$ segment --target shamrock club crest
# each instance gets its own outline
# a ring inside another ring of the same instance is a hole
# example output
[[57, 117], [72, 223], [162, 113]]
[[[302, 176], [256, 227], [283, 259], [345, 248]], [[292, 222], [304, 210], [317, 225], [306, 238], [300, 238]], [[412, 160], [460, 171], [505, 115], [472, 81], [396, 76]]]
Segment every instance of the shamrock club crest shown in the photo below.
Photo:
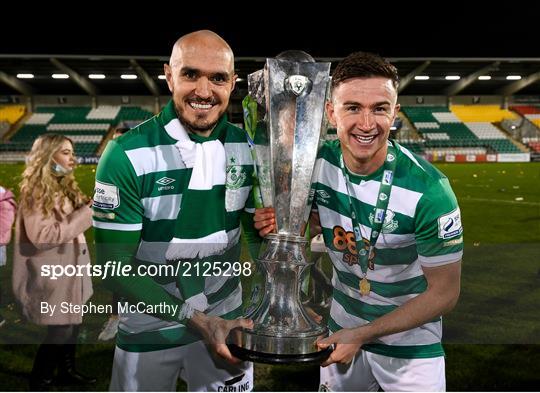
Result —
[[242, 165], [235, 165], [235, 161], [234, 157], [231, 157], [228, 165], [226, 171], [226, 188], [231, 189], [238, 189], [243, 185], [246, 178], [246, 174], [243, 170]]
[[[399, 225], [398, 221], [394, 220], [395, 214], [393, 211], [388, 209], [385, 214], [382, 228], [382, 232], [385, 233], [391, 233], [397, 229]], [[374, 218], [374, 214], [370, 212], [369, 218], [370, 224], [373, 225]]]

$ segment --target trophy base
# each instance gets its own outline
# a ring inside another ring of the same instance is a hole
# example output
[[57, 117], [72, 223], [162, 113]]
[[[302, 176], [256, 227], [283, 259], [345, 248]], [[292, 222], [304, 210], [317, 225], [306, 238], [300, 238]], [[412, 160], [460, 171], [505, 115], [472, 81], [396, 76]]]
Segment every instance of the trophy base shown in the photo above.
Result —
[[234, 344], [228, 344], [228, 347], [232, 354], [236, 357], [243, 360], [268, 364], [281, 364], [300, 363], [305, 364], [320, 363], [328, 358], [333, 350], [330, 347], [317, 352], [305, 354], [274, 354], [249, 350], [238, 346]]
[[316, 340], [326, 337], [328, 333], [327, 328], [319, 326], [317, 330], [294, 336], [272, 336], [267, 333], [266, 335], [254, 332], [253, 330], [245, 329], [236, 332], [228, 346], [232, 354], [241, 359], [270, 364], [301, 363], [318, 363], [327, 359], [332, 351], [331, 347], [320, 351], [315, 344]]

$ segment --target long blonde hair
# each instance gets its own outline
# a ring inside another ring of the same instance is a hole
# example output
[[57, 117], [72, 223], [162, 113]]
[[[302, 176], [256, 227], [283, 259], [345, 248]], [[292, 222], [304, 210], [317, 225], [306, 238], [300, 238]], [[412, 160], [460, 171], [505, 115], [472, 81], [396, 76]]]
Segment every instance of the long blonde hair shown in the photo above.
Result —
[[90, 200], [87, 196], [83, 194], [75, 180], [73, 173], [61, 177], [57, 177], [52, 173], [53, 155], [60, 150], [63, 142], [67, 140], [73, 147], [73, 142], [68, 138], [62, 135], [54, 134], [44, 134], [37, 138], [34, 142], [31, 150], [27, 158], [26, 167], [22, 175], [23, 179], [20, 184], [20, 191], [21, 207], [25, 209], [32, 210], [40, 208], [46, 218], [51, 214], [56, 203], [56, 198], [60, 197], [60, 205], [62, 209], [66, 200], [69, 200], [75, 209], [79, 208]]

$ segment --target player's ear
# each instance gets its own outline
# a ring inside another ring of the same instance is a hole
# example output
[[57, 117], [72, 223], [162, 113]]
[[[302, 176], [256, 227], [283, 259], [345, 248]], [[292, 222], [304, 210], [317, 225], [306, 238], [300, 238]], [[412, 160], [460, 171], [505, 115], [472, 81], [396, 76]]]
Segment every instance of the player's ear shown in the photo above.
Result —
[[327, 117], [329, 121], [329, 122], [333, 127], [337, 127], [337, 124], [335, 118], [335, 111], [333, 102], [331, 100], [327, 100], [325, 106]]
[[172, 67], [171, 69], [170, 65], [165, 63], [164, 66], [164, 72], [167, 84], [169, 89], [172, 94], [174, 89], [174, 88], [172, 72]]

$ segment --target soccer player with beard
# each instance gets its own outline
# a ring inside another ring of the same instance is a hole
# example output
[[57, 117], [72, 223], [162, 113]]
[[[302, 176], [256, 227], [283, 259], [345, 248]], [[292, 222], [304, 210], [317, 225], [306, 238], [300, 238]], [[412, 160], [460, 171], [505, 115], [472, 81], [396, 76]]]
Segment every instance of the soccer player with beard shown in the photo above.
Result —
[[[199, 31], [182, 36], [174, 45], [169, 63], [163, 66], [172, 99], [159, 114], [109, 143], [97, 168], [94, 208], [94, 224], [98, 249], [98, 264], [113, 260], [132, 265], [134, 271], [141, 266], [177, 265], [181, 261], [240, 261], [240, 223], [252, 228], [252, 159], [244, 131], [228, 122], [225, 113], [235, 84], [234, 57], [231, 48], [221, 37], [210, 31]], [[190, 275], [151, 277], [140, 274], [109, 278], [105, 283], [130, 303], [163, 304], [179, 305], [175, 315], [121, 314], [110, 389], [114, 391], [175, 391], [178, 376], [187, 382], [189, 391], [246, 390], [253, 389], [253, 368], [251, 363], [242, 362], [232, 356], [225, 344], [225, 337], [234, 327], [251, 327], [251, 321], [240, 319], [242, 311], [242, 297], [239, 277], [196, 277], [193, 270]], [[210, 349], [222, 357], [212, 357]]]

